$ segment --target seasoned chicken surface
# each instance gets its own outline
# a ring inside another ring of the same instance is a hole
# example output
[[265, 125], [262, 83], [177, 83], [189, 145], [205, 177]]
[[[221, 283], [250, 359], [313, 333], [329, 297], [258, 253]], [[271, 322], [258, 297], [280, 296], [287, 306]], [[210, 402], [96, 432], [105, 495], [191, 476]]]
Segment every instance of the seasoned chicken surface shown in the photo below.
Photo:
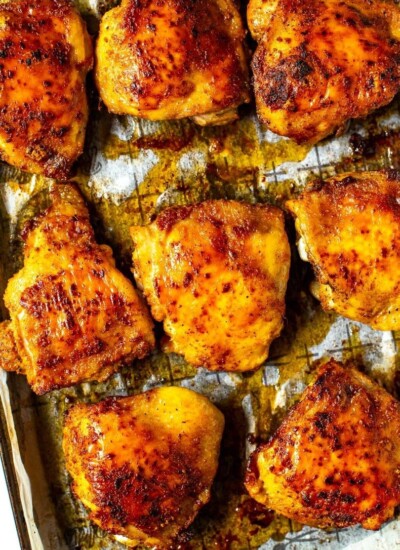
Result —
[[170, 339], [166, 350], [183, 354], [188, 362], [196, 366], [204, 366], [211, 370], [244, 371], [258, 368], [267, 357], [271, 341], [280, 334], [285, 307], [285, 294], [289, 271], [290, 251], [285, 231], [282, 211], [268, 205], [251, 205], [227, 200], [211, 200], [192, 206], [166, 208], [150, 226], [131, 228], [134, 250], [133, 259], [135, 276], [150, 304], [153, 316], [158, 321], [163, 321], [165, 330]]
[[243, 43], [245, 33], [237, 7], [233, 0], [166, 0], [162, 2], [155, 0], [122, 0], [122, 5], [106, 13], [102, 20], [96, 50], [95, 78], [102, 99], [111, 112], [119, 114], [129, 114], [152, 120], [177, 119], [190, 116], [201, 125], [226, 123], [237, 118], [237, 106], [250, 100], [249, 91], [247, 61]]
[[290, 201], [286, 204], [296, 218], [296, 227], [300, 237], [301, 255], [313, 265], [317, 280], [312, 286], [312, 291], [321, 302], [324, 309], [331, 309], [348, 318], [365, 323], [378, 330], [400, 330], [400, 171], [381, 171], [345, 174], [329, 179], [325, 183], [317, 182], [308, 187], [299, 199]]
[[315, 143], [332, 133], [341, 131], [349, 119], [364, 117], [376, 109], [389, 103], [400, 88], [400, 10], [394, 0], [250, 0], [248, 7], [248, 21], [251, 32], [259, 44], [252, 62], [257, 108], [260, 119], [274, 132], [301, 142]]
[[322, 528], [333, 527], [344, 527], [360, 523], [365, 529], [377, 529], [387, 520], [393, 516], [395, 507], [400, 504], [400, 404], [378, 385], [353, 368], [346, 368], [332, 360], [319, 369], [316, 381], [306, 389], [299, 403], [291, 410], [269, 442], [260, 446], [251, 456], [246, 479], [246, 487], [252, 497], [266, 506], [290, 518], [308, 525]]
[[26, 171], [60, 179], [66, 179], [73, 163], [82, 152], [88, 115], [88, 108], [85, 87], [86, 74], [92, 65], [92, 45], [84, 22], [68, 0], [38, 0], [31, 2], [24, 0], [9, 0], [0, 4], [0, 158], [12, 165]]
[[43, 214], [38, 216], [25, 230], [24, 267], [9, 281], [4, 298], [12, 320], [0, 324], [0, 365], [4, 370], [24, 372], [33, 390], [39, 394], [86, 380], [104, 380], [116, 371], [121, 364], [146, 356], [154, 346], [152, 323], [146, 307], [142, 302], [132, 284], [116, 268], [109, 246], [96, 244], [87, 209], [77, 190], [69, 185], [54, 185], [51, 195], [52, 204]]
[[143, 545], [176, 548], [170, 545], [182, 530], [191, 523], [201, 507], [210, 500], [210, 489], [217, 469], [220, 443], [224, 425], [223, 415], [208, 399], [190, 390], [178, 387], [162, 387], [135, 396], [123, 398], [112, 398], [92, 405], [80, 404], [70, 409], [65, 422], [63, 442], [67, 468], [73, 479], [73, 490], [91, 512], [90, 517], [98, 525], [129, 546]]

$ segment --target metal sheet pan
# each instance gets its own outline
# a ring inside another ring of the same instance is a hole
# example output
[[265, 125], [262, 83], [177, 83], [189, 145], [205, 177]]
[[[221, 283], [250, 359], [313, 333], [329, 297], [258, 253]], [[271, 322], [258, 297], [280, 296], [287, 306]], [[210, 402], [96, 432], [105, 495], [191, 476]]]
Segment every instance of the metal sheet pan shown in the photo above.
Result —
[[[117, 549], [124, 548], [89, 522], [85, 508], [71, 494], [60, 445], [60, 437], [64, 411], [75, 401], [91, 402], [110, 395], [126, 395], [164, 384], [183, 385], [204, 393], [226, 413], [227, 425], [222, 447], [221, 459], [211, 501], [198, 516], [190, 530], [192, 537], [181, 549], [261, 550], [329, 549], [394, 548], [400, 541], [400, 523], [394, 519], [376, 534], [357, 528], [328, 532], [307, 528], [261, 509], [246, 495], [242, 482], [247, 457], [257, 441], [266, 439], [307, 384], [317, 363], [329, 356], [344, 360], [351, 359], [394, 394], [399, 390], [398, 366], [400, 334], [374, 331], [365, 326], [322, 311], [308, 291], [311, 270], [296, 256], [293, 223], [288, 219], [287, 229], [293, 245], [293, 262], [287, 298], [286, 325], [281, 337], [273, 344], [268, 362], [257, 372], [241, 375], [209, 372], [191, 367], [181, 357], [157, 352], [147, 359], [126, 367], [104, 384], [85, 384], [39, 397], [33, 396], [22, 377], [0, 373], [0, 438], [2, 454], [23, 549]], [[331, 138], [311, 149], [277, 137], [261, 127], [251, 107], [243, 109], [241, 121], [221, 128], [199, 128], [187, 120], [164, 123], [151, 123], [129, 117], [112, 116], [97, 108], [97, 97], [92, 93], [92, 113], [85, 153], [79, 162], [74, 180], [87, 200], [98, 240], [112, 245], [120, 269], [130, 276], [132, 246], [128, 234], [129, 225], [149, 222], [153, 215], [167, 205], [192, 203], [206, 198], [228, 197], [253, 202], [270, 202], [281, 206], [309, 180], [351, 170], [400, 168], [400, 122], [398, 101], [363, 122], [353, 123], [343, 136]], [[22, 264], [22, 245], [19, 235], [23, 223], [46, 206], [49, 180], [21, 173], [3, 164], [0, 168], [0, 248], [1, 252], [0, 289], [2, 294], [8, 279]], [[94, 31], [98, 14], [112, 3], [81, 0], [79, 5]]]

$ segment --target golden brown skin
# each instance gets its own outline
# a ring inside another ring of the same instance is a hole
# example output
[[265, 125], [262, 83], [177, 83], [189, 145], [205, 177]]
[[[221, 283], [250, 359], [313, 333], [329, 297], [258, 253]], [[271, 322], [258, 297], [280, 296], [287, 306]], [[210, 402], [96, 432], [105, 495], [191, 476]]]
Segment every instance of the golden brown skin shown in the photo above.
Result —
[[86, 75], [92, 64], [92, 45], [84, 22], [68, 0], [12, 0], [0, 4], [0, 155], [1, 159], [23, 170], [64, 180], [68, 175], [72, 165], [83, 150], [88, 111], [85, 84]]
[[236, 108], [241, 104], [250, 100], [248, 78], [247, 60], [243, 44], [245, 33], [239, 13], [233, 0], [165, 0], [122, 0], [122, 5], [107, 12], [102, 19], [96, 50], [95, 78], [102, 99], [111, 112], [119, 114], [129, 114], [152, 120], [177, 119], [191, 116], [198, 124], [224, 124], [237, 118]]
[[365, 323], [378, 330], [400, 330], [400, 171], [380, 171], [344, 174], [322, 182], [311, 184], [297, 200], [288, 201], [287, 205], [296, 218], [296, 228], [301, 237], [300, 248], [306, 253], [302, 256], [313, 265], [317, 280], [312, 286], [312, 291], [321, 302], [324, 309], [331, 309], [348, 318]]
[[135, 276], [150, 304], [153, 316], [158, 321], [164, 321], [164, 328], [170, 339], [167, 350], [183, 354], [188, 362], [196, 366], [204, 366], [211, 370], [244, 371], [258, 368], [267, 357], [270, 343], [280, 334], [285, 307], [285, 294], [289, 271], [290, 251], [285, 231], [282, 211], [268, 205], [255, 205], [223, 200], [211, 200], [193, 206], [166, 208], [150, 226], [130, 228], [135, 247], [133, 256]]
[[306, 389], [299, 403], [293, 407], [269, 442], [260, 446], [251, 456], [245, 484], [250, 495], [265, 506], [301, 523], [321, 528], [342, 527], [359, 524], [368, 529], [377, 529], [394, 514], [394, 508], [400, 504], [400, 404], [378, 385], [353, 368], [346, 368], [332, 360], [319, 369], [316, 381]]
[[3, 369], [7, 370], [11, 370], [20, 371], [22, 368], [22, 364], [16, 346], [15, 341], [12, 330], [12, 326], [10, 321], [5, 321], [0, 324], [0, 365]]
[[10, 313], [11, 321], [0, 324], [0, 366], [6, 370], [25, 373], [33, 390], [39, 394], [87, 380], [104, 380], [116, 371], [121, 364], [146, 356], [154, 346], [153, 326], [148, 312], [130, 281], [116, 269], [110, 248], [96, 243], [86, 207], [78, 191], [70, 185], [55, 184], [51, 193], [52, 204], [45, 212], [37, 217], [25, 230], [24, 267], [9, 281], [4, 297], [5, 303]]
[[65, 422], [63, 442], [67, 468], [73, 479], [73, 490], [91, 512], [90, 517], [98, 525], [129, 546], [143, 545], [165, 547], [172, 543], [180, 532], [191, 523], [199, 510], [210, 498], [210, 489], [217, 469], [220, 443], [224, 425], [224, 416], [208, 399], [190, 390], [178, 387], [162, 387], [128, 398], [112, 398], [93, 405], [80, 404], [70, 409]]
[[258, 44], [252, 63], [257, 108], [260, 119], [275, 133], [292, 138], [298, 142], [316, 143], [332, 133], [341, 131], [349, 119], [364, 117], [376, 109], [389, 103], [400, 88], [400, 10], [393, 0], [250, 0], [248, 8], [248, 22], [251, 31]]

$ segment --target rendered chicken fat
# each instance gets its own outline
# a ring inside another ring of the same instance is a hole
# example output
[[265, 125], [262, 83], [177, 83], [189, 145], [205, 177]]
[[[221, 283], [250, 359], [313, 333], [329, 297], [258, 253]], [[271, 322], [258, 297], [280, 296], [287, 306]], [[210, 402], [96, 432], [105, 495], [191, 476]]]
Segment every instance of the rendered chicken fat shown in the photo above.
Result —
[[395, 507], [400, 504], [400, 403], [374, 382], [353, 368], [343, 366], [332, 360], [319, 369], [315, 382], [306, 389], [298, 404], [293, 407], [269, 442], [260, 446], [251, 457], [245, 483], [250, 495], [265, 506], [301, 523], [320, 528], [351, 526], [360, 523], [365, 529], [377, 529], [394, 514]]
[[133, 256], [135, 277], [150, 304], [153, 316], [158, 321], [163, 321], [165, 330], [170, 339], [165, 349], [183, 354], [187, 361], [196, 366], [203, 366], [211, 370], [244, 371], [258, 368], [267, 357], [271, 341], [278, 336], [282, 328], [285, 309], [285, 295], [290, 263], [290, 250], [284, 227], [283, 213], [278, 209], [268, 205], [251, 205], [234, 201], [212, 200], [191, 206], [164, 209], [150, 226], [130, 228], [135, 250]]
[[210, 498], [210, 489], [217, 469], [220, 443], [224, 425], [223, 415], [208, 399], [190, 390], [178, 387], [163, 387], [130, 397], [109, 399], [92, 405], [81, 404], [73, 407], [68, 411], [64, 427], [63, 444], [67, 468], [73, 479], [73, 491], [90, 511], [90, 517], [99, 526], [112, 534], [120, 541], [130, 546], [145, 545], [169, 548], [181, 531], [190, 525], [199, 510]]
[[189, 3], [184, 0], [168, 0], [164, 2], [123, 0], [122, 5], [107, 12], [102, 19], [96, 53], [95, 79], [102, 99], [110, 111], [119, 114], [129, 114], [152, 120], [161, 120], [191, 117], [199, 124], [224, 124], [237, 118], [237, 107], [242, 103], [250, 101], [247, 61], [243, 43], [245, 32], [235, 3], [231, 0], [194, 0]]
[[301, 257], [312, 263], [317, 281], [312, 283], [311, 290], [326, 310], [331, 309], [348, 318], [365, 323], [378, 330], [400, 330], [400, 173], [395, 171], [379, 171], [345, 174], [329, 179], [325, 183], [319, 182], [309, 185], [297, 200], [288, 201], [287, 206], [296, 218], [296, 228], [300, 236], [299, 245]]
[[154, 346], [153, 326], [148, 312], [130, 281], [116, 269], [111, 251], [108, 246], [97, 244], [89, 220], [89, 214], [78, 191], [71, 185], [55, 184], [50, 194], [51, 206], [31, 221], [25, 229], [24, 267], [9, 280], [4, 299], [12, 320], [0, 323], [0, 366], [6, 370], [25, 373], [32, 388], [38, 394], [88, 380], [105, 380], [123, 364], [147, 355]]

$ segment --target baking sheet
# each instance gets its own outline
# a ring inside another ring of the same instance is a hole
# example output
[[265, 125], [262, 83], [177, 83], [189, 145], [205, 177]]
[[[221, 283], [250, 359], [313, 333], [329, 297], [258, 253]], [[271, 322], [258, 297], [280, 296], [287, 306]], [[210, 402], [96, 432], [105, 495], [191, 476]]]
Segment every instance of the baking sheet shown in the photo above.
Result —
[[[399, 521], [393, 520], [376, 534], [357, 528], [328, 532], [307, 528], [263, 509], [248, 497], [243, 487], [243, 477], [247, 457], [257, 442], [267, 439], [308, 383], [318, 362], [331, 356], [339, 360], [352, 360], [395, 395], [400, 389], [400, 377], [396, 377], [399, 361], [400, 333], [374, 331], [365, 326], [322, 311], [308, 291], [311, 270], [296, 256], [293, 223], [288, 219], [287, 228], [293, 247], [293, 266], [288, 290], [285, 330], [273, 345], [267, 363], [256, 373], [237, 374], [215, 373], [191, 367], [180, 357], [159, 352], [126, 368], [103, 384], [87, 383], [40, 397], [32, 395], [22, 376], [0, 373], [0, 396], [4, 411], [27, 530], [33, 550], [86, 549], [124, 549], [91, 523], [84, 508], [71, 494], [60, 445], [63, 413], [72, 404], [79, 401], [93, 402], [110, 395], [128, 395], [161, 385], [174, 384], [192, 388], [208, 396], [226, 415], [227, 425], [223, 441], [220, 464], [210, 504], [203, 509], [190, 529], [191, 541], [179, 545], [180, 549], [263, 550], [287, 550], [394, 548], [400, 544]], [[98, 100], [92, 92], [92, 113], [85, 152], [78, 165], [75, 181], [88, 201], [98, 240], [112, 245], [119, 267], [130, 275], [132, 245], [128, 233], [129, 225], [147, 223], [164, 206], [192, 203], [207, 198], [234, 198], [251, 202], [270, 202], [281, 206], [310, 180], [350, 170], [400, 168], [400, 122], [398, 101], [362, 123], [353, 123], [342, 137], [330, 139], [311, 149], [278, 137], [262, 128], [250, 107], [242, 109], [241, 120], [225, 127], [201, 128], [186, 120], [161, 123], [152, 123], [130, 117], [112, 116], [97, 108]], [[22, 245], [19, 235], [23, 223], [46, 206], [49, 179], [25, 174], [3, 164], [0, 168], [1, 265], [0, 270], [0, 289], [2, 294], [7, 280], [22, 264]], [[81, 0], [79, 5], [94, 32], [98, 14], [108, 8], [112, 3]]]

